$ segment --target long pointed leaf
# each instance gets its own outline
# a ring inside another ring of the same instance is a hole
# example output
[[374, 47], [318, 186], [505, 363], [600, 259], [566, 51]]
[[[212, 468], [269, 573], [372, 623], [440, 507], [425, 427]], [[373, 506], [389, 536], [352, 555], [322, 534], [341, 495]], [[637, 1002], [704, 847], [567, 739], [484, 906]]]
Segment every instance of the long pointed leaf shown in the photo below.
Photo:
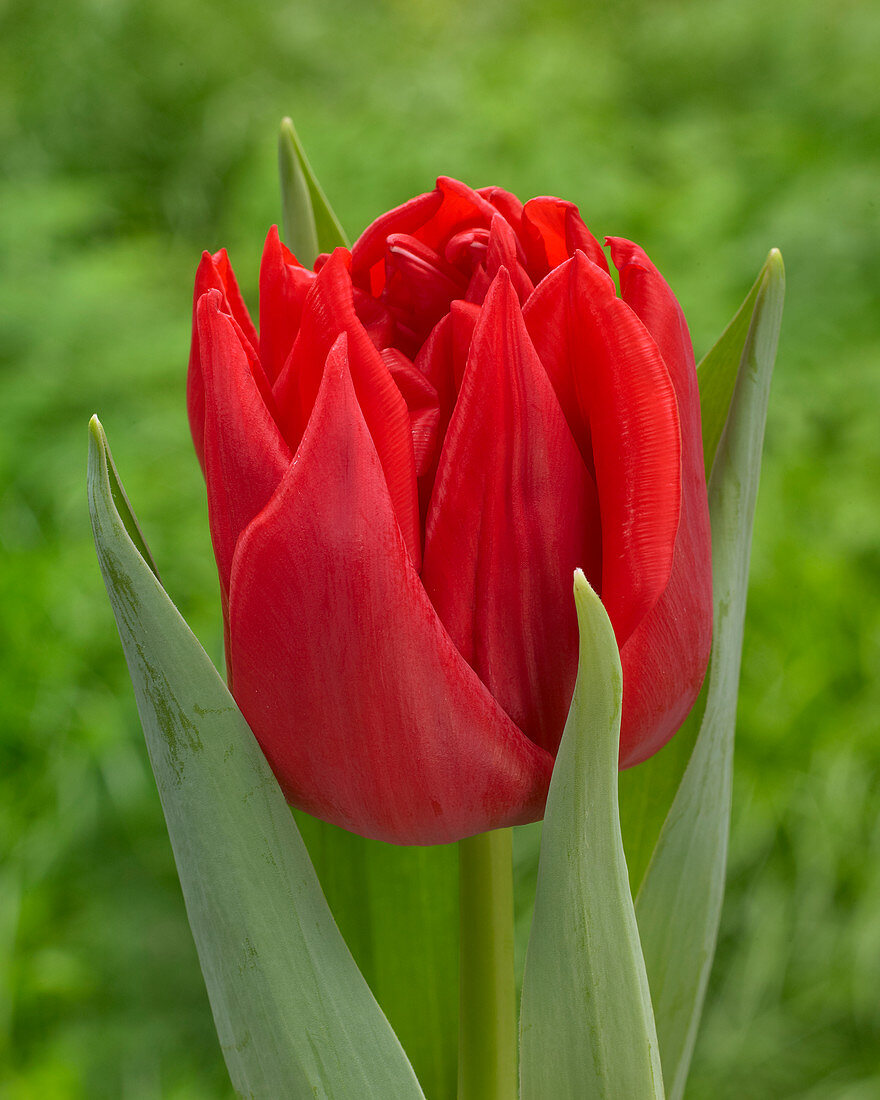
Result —
[[622, 676], [619, 656], [608, 614], [580, 571], [574, 585], [580, 632], [579, 669], [572, 704], [553, 772], [543, 826], [534, 916], [524, 973], [521, 1021], [521, 1100], [547, 1100], [552, 1097], [576, 1097], [580, 1100], [662, 1100], [663, 1090], [656, 1034], [619, 828], [617, 782]]
[[744, 350], [748, 342], [758, 307], [759, 295], [766, 297], [766, 285], [770, 272], [782, 263], [777, 250], [773, 250], [739, 309], [715, 344], [701, 361], [697, 369], [700, 396], [701, 418], [706, 476], [708, 482], [728, 416], [743, 360]]
[[423, 1097], [416, 1078], [396, 1038], [360, 974], [333, 921], [291, 815], [273, 775], [227, 689], [131, 539], [115, 504], [108, 446], [97, 417], [90, 424], [89, 502], [98, 556], [124, 648], [218, 1033], [234, 1086], [241, 1095], [268, 1100], [311, 1096], [347, 1100]]
[[714, 636], [704, 714], [697, 742], [663, 826], [635, 905], [656, 1016], [664, 1076], [670, 1100], [678, 1100], [683, 1094], [717, 939], [724, 885], [730, 814], [734, 734], [752, 530], [771, 375], [776, 353], [784, 293], [784, 271], [778, 251], [769, 256], [757, 289], [751, 320], [744, 338], [738, 325], [729, 326], [713, 353], [717, 370], [734, 361], [739, 364], [730, 409], [713, 464], [709, 490], [713, 548]]
[[304, 266], [311, 267], [319, 252], [328, 252], [339, 245], [348, 246], [348, 241], [343, 230], [311, 168], [291, 119], [286, 118], [282, 121], [279, 139], [279, 165], [282, 205], [282, 224], [286, 243]]
[[619, 782], [620, 818], [631, 888], [634, 898], [638, 894], [662, 828], [692, 753], [700, 727], [705, 706], [706, 682], [686, 722], [668, 744], [656, 755], [645, 762], [620, 773]]

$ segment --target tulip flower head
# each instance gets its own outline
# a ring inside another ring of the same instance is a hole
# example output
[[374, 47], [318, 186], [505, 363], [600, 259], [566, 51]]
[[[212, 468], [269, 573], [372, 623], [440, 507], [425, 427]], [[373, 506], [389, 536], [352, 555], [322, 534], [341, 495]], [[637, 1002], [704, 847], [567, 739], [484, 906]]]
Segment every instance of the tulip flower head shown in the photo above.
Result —
[[225, 251], [204, 254], [197, 276], [187, 400], [192, 434], [207, 483], [210, 528], [220, 576], [230, 688], [291, 803], [355, 832], [395, 843], [432, 844], [540, 818], [577, 673], [578, 640], [571, 574], [581, 567], [604, 602], [615, 631], [624, 673], [620, 765], [635, 765], [660, 749], [682, 723], [697, 696], [708, 660], [712, 620], [710, 539], [695, 363], [684, 315], [671, 291], [640, 246], [616, 237], [607, 242], [621, 284], [619, 297], [604, 253], [571, 203], [544, 197], [524, 203], [497, 187], [477, 190], [443, 177], [434, 189], [381, 216], [348, 251], [340, 247], [308, 269], [269, 231], [260, 272], [259, 335], [245, 307]]

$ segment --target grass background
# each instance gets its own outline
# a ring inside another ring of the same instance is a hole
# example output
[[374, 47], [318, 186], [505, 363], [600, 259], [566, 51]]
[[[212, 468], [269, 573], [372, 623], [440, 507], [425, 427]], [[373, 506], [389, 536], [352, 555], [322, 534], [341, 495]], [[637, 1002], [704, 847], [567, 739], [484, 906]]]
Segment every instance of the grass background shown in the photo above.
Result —
[[219, 610], [201, 481], [183, 413], [191, 280], [201, 248], [227, 245], [252, 305], [263, 234], [278, 215], [274, 142], [279, 117], [292, 113], [332, 202], [352, 236], [381, 211], [430, 186], [436, 174], [575, 199], [596, 234], [622, 234], [643, 242], [678, 292], [702, 355], [732, 314], [772, 245], [784, 251], [789, 293], [769, 423], [756, 527], [739, 726], [729, 887], [717, 960], [688, 1093], [693, 1100], [870, 1100], [880, 1094], [880, 827], [877, 816], [880, 521], [878, 185], [880, 178], [880, 97], [873, 64], [880, 53], [880, 9], [869, 0], [811, 3], [800, 0], [626, 0], [614, 5], [557, 0], [412, 0], [233, 3], [228, 0], [5, 1], [0, 18], [0, 699], [0, 1098], [228, 1098], [229, 1094], [117, 637], [92, 551], [85, 501], [86, 421], [97, 410], [169, 591], [215, 658], [220, 656]]

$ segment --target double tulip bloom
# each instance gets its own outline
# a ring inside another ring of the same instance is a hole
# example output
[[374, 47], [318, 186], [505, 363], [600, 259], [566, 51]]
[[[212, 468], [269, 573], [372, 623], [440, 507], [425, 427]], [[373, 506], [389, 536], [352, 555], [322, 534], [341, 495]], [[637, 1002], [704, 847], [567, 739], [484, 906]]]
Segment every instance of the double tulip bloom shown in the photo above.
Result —
[[540, 818], [573, 689], [579, 655], [571, 573], [580, 566], [600, 595], [614, 627], [624, 671], [620, 766], [636, 764], [661, 748], [684, 720], [700, 689], [711, 642], [711, 556], [697, 385], [692, 347], [681, 308], [641, 248], [621, 238], [607, 241], [621, 283], [618, 297], [603, 251], [570, 203], [544, 197], [522, 204], [506, 191], [441, 179], [433, 190], [378, 218], [352, 247], [321, 256], [310, 271], [269, 231], [260, 272], [259, 336], [245, 307], [225, 252], [204, 255], [197, 274], [188, 403], [193, 439], [207, 482], [210, 525], [222, 590], [230, 687], [291, 803], [353, 831], [397, 843], [435, 844]]

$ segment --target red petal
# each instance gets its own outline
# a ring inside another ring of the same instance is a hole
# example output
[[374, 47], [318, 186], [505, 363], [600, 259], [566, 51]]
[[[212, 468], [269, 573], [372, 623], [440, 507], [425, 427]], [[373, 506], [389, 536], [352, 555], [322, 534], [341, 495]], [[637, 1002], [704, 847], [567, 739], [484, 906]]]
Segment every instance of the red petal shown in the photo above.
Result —
[[439, 413], [438, 438], [440, 445], [435, 451], [434, 460], [419, 479], [419, 502], [423, 525], [427, 514], [440, 455], [466, 365], [471, 341], [480, 310], [476, 305], [460, 301], [454, 301], [449, 312], [434, 328], [415, 359], [415, 366], [428, 380], [437, 392]]
[[490, 231], [482, 227], [473, 227], [454, 234], [447, 242], [444, 248], [444, 256], [447, 261], [457, 267], [460, 272], [467, 275], [477, 266], [485, 264]]
[[482, 265], [475, 268], [472, 273], [471, 278], [466, 291], [465, 300], [469, 303], [479, 307], [484, 301], [492, 284], [492, 280], [484, 267]]
[[459, 398], [446, 437], [427, 522], [423, 576], [425, 588], [454, 642], [513, 720], [534, 742], [555, 753], [570, 703], [577, 665], [577, 622], [571, 594], [571, 576], [578, 565], [595, 578], [599, 569], [599, 514], [595, 491], [546, 375], [529, 339], [509, 276], [502, 269], [491, 288], [475, 331]]
[[258, 347], [258, 336], [242, 296], [225, 248], [210, 257], [217, 275], [222, 285], [217, 289], [222, 289], [227, 301], [230, 313], [242, 330], [248, 341], [255, 351]]
[[454, 380], [452, 331], [453, 321], [451, 313], [446, 315], [434, 328], [415, 359], [415, 366], [427, 379], [438, 395], [438, 404], [440, 412], [439, 437], [443, 439], [455, 402], [456, 389]]
[[434, 191], [417, 197], [376, 220], [357, 241], [352, 250], [352, 278], [356, 284], [378, 297], [385, 284], [385, 275], [381, 265], [385, 255], [385, 243], [390, 235], [400, 233], [411, 235], [441, 255], [448, 239], [458, 231], [477, 226], [488, 227], [496, 209], [478, 193], [463, 183], [448, 177], [439, 177]]
[[497, 210], [476, 191], [465, 184], [450, 177], [441, 177], [437, 179], [436, 189], [442, 196], [441, 204], [431, 218], [413, 235], [439, 252], [453, 234], [467, 228], [479, 226], [488, 228]]
[[478, 188], [478, 194], [492, 204], [515, 230], [519, 230], [522, 218], [523, 204], [515, 195], [498, 187]]
[[699, 428], [699, 401], [693, 348], [684, 314], [671, 289], [655, 266], [641, 247], [627, 239], [610, 237], [607, 240], [615, 266], [619, 273], [622, 299], [634, 310], [653, 338], [666, 362], [676, 387], [693, 402], [697, 416], [696, 428]]
[[394, 339], [394, 321], [387, 309], [369, 294], [356, 287], [353, 290], [353, 300], [356, 314], [374, 345], [380, 350], [393, 345]]
[[386, 254], [386, 282], [383, 300], [395, 316], [401, 318], [407, 327], [415, 333], [420, 347], [432, 328], [448, 310], [452, 300], [463, 296], [468, 283], [458, 270], [439, 256], [435, 251], [413, 237], [394, 233], [388, 239]]
[[602, 597], [621, 646], [656, 602], [668, 583], [680, 513], [681, 489], [681, 441], [676, 397], [669, 373], [654, 341], [629, 306], [616, 297], [611, 278], [579, 252], [549, 275], [526, 305], [525, 314], [529, 332], [565, 409], [575, 396], [582, 419], [589, 425], [602, 522]]
[[486, 270], [492, 280], [503, 266], [508, 272], [521, 304], [525, 302], [534, 290], [534, 286], [524, 268], [526, 258], [521, 246], [511, 227], [499, 214], [492, 219], [486, 262]]
[[230, 647], [236, 698], [291, 802], [347, 828], [385, 841], [413, 844], [448, 842], [485, 830], [540, 817], [553, 761], [517, 730], [458, 654], [429, 603], [400, 536], [383, 474], [349, 376], [344, 336], [333, 346], [315, 407], [299, 451], [268, 507], [254, 520], [241, 540], [234, 563], [230, 600]]
[[709, 657], [712, 632], [712, 581], [710, 531], [701, 431], [699, 396], [693, 350], [684, 314], [667, 283], [641, 248], [623, 239], [609, 238], [612, 258], [619, 271], [622, 297], [633, 308], [653, 337], [667, 365], [676, 392], [682, 437], [682, 492], [681, 515], [669, 581], [663, 594], [623, 648], [624, 688], [620, 765], [627, 766], [645, 759], [665, 744], [690, 711], [701, 685]]
[[469, 356], [476, 325], [481, 315], [481, 308], [461, 300], [452, 304], [450, 311], [452, 319], [452, 343], [451, 347], [454, 384], [456, 397], [461, 387]]
[[377, 297], [381, 294], [385, 281], [384, 263], [387, 237], [394, 233], [414, 234], [442, 203], [442, 195], [436, 190], [418, 196], [384, 214], [369, 225], [352, 247], [352, 278], [356, 285]]
[[252, 357], [252, 350], [232, 317], [224, 311], [224, 299], [218, 290], [210, 290], [200, 298], [196, 309], [199, 349], [205, 396], [204, 452], [210, 527], [222, 588], [227, 593], [234, 551], [240, 534], [274, 493], [290, 461], [291, 455], [262, 396], [255, 375], [260, 366]]
[[526, 256], [510, 224], [499, 214], [494, 214], [487, 241], [485, 254], [474, 267], [466, 295], [467, 301], [478, 305], [482, 304], [499, 270], [504, 267], [510, 276], [521, 304], [532, 294], [534, 287], [525, 269]]
[[587, 411], [582, 411], [575, 380], [578, 360], [577, 348], [572, 346], [572, 326], [568, 293], [566, 286], [567, 277], [561, 268], [540, 282], [523, 307], [525, 323], [554, 389], [568, 424], [589, 470], [593, 472], [592, 442]]
[[538, 197], [527, 202], [523, 209], [521, 236], [528, 260], [528, 270], [535, 283], [543, 278], [548, 272], [564, 262], [579, 249], [594, 263], [607, 272], [608, 266], [603, 250], [584, 224], [574, 203], [550, 197]]
[[438, 448], [439, 405], [437, 392], [425, 375], [419, 370], [398, 350], [388, 347], [382, 351], [382, 357], [405, 401], [409, 412], [414, 451], [416, 473], [419, 477], [426, 473], [435, 461]]
[[258, 347], [258, 338], [243, 300], [225, 249], [213, 254], [204, 251], [197, 271], [194, 288], [192, 338], [187, 383], [187, 407], [191, 431], [197, 456], [204, 473], [204, 422], [205, 400], [198, 346], [198, 333], [196, 311], [197, 304], [202, 295], [212, 288], [220, 291], [224, 300], [223, 310], [233, 316], [254, 349]]
[[280, 240], [277, 226], [272, 226], [267, 236], [262, 259], [259, 282], [260, 304], [260, 360], [269, 379], [273, 384], [281, 372], [292, 347], [299, 325], [305, 297], [315, 275], [300, 264]]
[[428, 379], [437, 391], [440, 410], [440, 438], [444, 439], [465, 370], [473, 332], [480, 315], [480, 308], [474, 304], [462, 301], [454, 301], [451, 305], [449, 314], [441, 320], [431, 333], [415, 361], [415, 365]]
[[380, 458], [397, 518], [416, 567], [421, 562], [421, 542], [414, 453], [407, 407], [384, 362], [355, 313], [352, 286], [347, 266], [349, 255], [345, 249], [336, 249], [318, 274], [306, 298], [300, 328], [288, 361], [274, 388], [282, 431], [294, 451], [298, 446], [315, 402], [327, 356], [339, 335], [344, 332], [348, 335], [349, 358], [355, 390]]

